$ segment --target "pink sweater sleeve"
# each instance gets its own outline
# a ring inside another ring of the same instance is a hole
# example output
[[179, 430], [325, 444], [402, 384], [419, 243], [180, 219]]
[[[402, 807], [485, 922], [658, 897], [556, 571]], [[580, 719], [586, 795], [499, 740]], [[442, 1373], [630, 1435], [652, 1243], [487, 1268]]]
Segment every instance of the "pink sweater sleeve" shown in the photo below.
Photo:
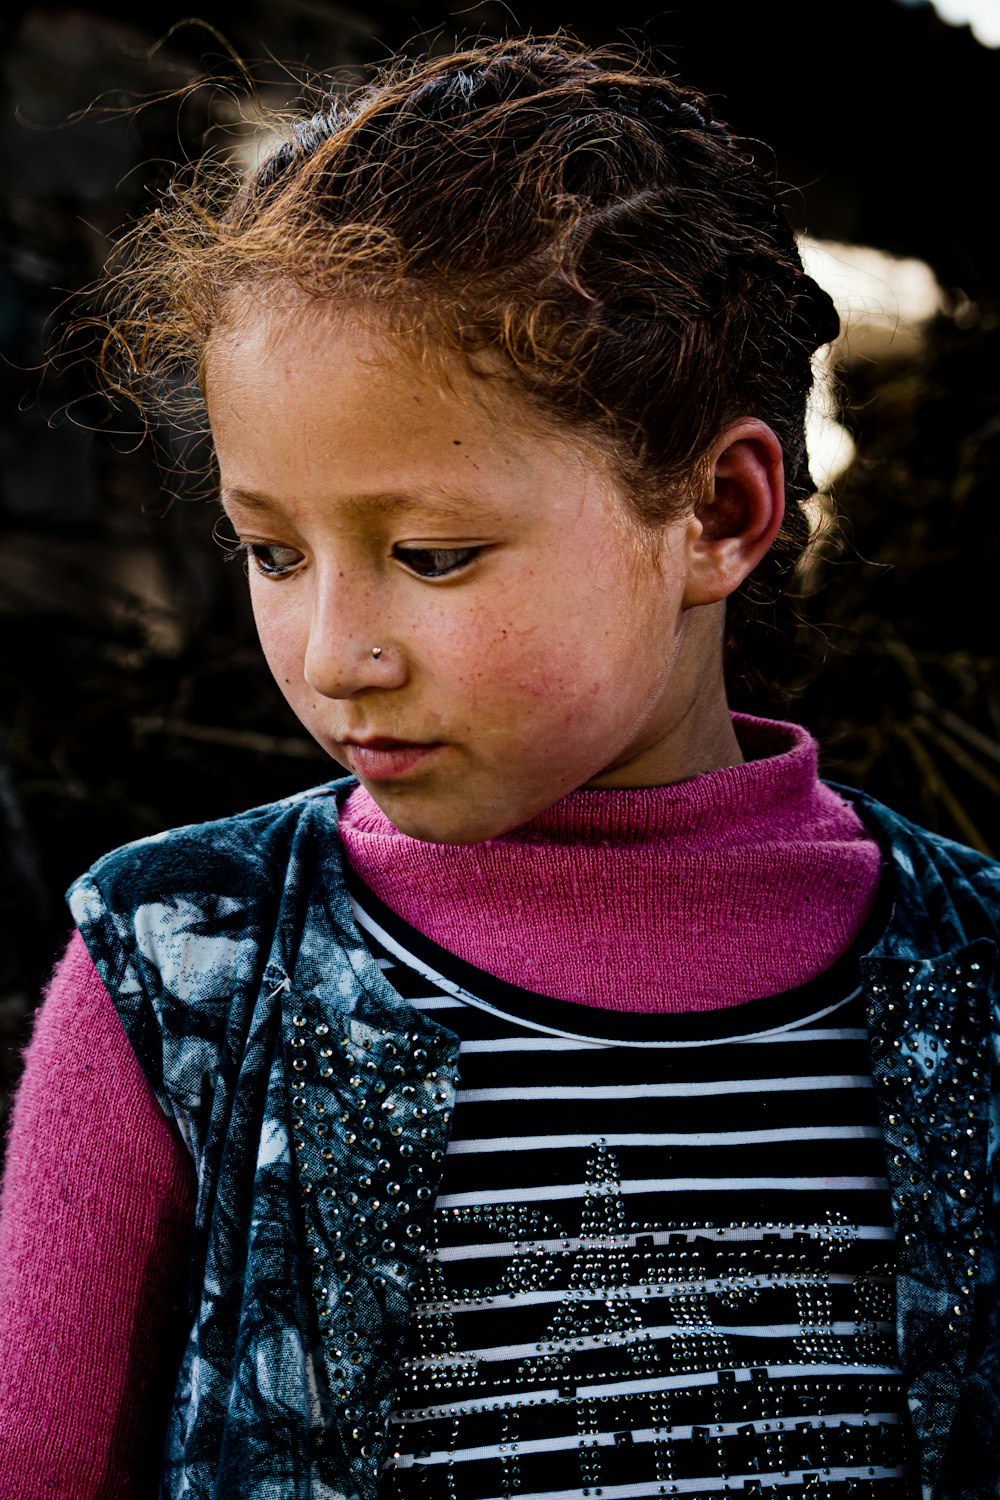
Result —
[[157, 1103], [79, 934], [73, 935], [38, 1013], [13, 1111], [0, 1214], [0, 1500], [153, 1500], [172, 1390], [186, 1336], [185, 1297], [195, 1194], [194, 1164]]

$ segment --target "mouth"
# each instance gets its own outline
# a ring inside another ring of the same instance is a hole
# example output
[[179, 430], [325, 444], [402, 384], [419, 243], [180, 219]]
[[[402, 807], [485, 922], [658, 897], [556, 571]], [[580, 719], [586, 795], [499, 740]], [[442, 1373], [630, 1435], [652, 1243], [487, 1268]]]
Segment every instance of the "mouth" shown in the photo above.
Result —
[[439, 744], [408, 742], [382, 737], [375, 737], [364, 741], [345, 739], [340, 742], [352, 770], [360, 779], [368, 781], [387, 781], [400, 779], [427, 761], [429, 757], [444, 747]]

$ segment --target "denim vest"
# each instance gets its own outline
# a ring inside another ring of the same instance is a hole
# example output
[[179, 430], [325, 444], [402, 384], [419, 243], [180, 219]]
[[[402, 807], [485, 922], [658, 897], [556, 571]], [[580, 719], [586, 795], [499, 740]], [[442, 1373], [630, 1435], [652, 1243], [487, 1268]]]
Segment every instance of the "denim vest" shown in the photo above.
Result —
[[[339, 804], [356, 783], [348, 778], [244, 814], [142, 840], [103, 857], [69, 892], [71, 909], [155, 1095], [194, 1158], [198, 1188], [189, 1295], [190, 1330], [175, 1390], [161, 1473], [161, 1500], [374, 1500], [387, 1454], [386, 1429], [417, 1276], [440, 1183], [457, 1080], [458, 1038], [393, 991], [364, 946], [345, 895], [337, 827]], [[897, 1318], [900, 1355], [924, 1500], [1000, 1497], [1000, 1333], [997, 1304], [997, 1139], [1000, 1039], [1000, 864], [912, 825], [863, 793], [839, 787], [882, 846], [895, 900], [887, 929], [861, 963], [897, 1237]]]

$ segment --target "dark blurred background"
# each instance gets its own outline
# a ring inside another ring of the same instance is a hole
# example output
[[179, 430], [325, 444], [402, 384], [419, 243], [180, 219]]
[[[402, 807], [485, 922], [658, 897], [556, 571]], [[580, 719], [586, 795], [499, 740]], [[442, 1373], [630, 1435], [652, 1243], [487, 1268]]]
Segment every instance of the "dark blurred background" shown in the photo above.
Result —
[[812, 240], [853, 320], [827, 366], [840, 385], [847, 435], [824, 428], [843, 539], [809, 566], [801, 610], [808, 624], [790, 652], [775, 642], [772, 688], [737, 689], [734, 706], [802, 721], [821, 739], [825, 775], [869, 790], [940, 833], [1000, 854], [1000, 695], [998, 689], [1000, 558], [1000, 268], [992, 210], [1000, 39], [943, 21], [929, 0], [763, 0], [755, 6], [680, 0], [669, 9], [530, 6], [295, 0], [201, 5], [194, 25], [176, 4], [8, 5], [1, 26], [0, 484], [0, 831], [0, 1116], [7, 1103], [39, 988], [68, 929], [62, 889], [106, 848], [167, 826], [225, 814], [323, 780], [337, 770], [300, 731], [258, 658], [239, 568], [226, 568], [210, 539], [214, 510], [204, 499], [163, 500], [162, 476], [121, 415], [114, 419], [93, 393], [93, 374], [80, 364], [38, 375], [68, 293], [96, 277], [115, 236], [183, 160], [237, 126], [234, 96], [207, 87], [176, 97], [198, 75], [232, 72], [230, 48], [253, 65], [266, 104], [286, 104], [296, 91], [283, 62], [347, 76], [396, 49], [443, 51], [477, 36], [568, 27], [590, 42], [637, 39], [660, 67], [698, 85], [740, 132], [770, 143], [791, 221]]

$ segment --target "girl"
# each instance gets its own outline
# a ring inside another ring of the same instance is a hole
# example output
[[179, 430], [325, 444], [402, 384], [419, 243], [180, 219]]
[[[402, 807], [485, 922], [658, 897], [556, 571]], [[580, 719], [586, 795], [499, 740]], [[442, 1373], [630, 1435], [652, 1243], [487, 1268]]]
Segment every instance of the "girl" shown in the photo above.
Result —
[[351, 775], [283, 802], [112, 852], [71, 889], [75, 934], [39, 1015], [14, 1119], [3, 1216], [0, 1492], [13, 1497], [189, 1496], [252, 1500], [710, 1495], [996, 1496], [1000, 1491], [990, 1057], [996, 1043], [997, 866], [911, 825], [863, 794], [819, 782], [815, 745], [801, 728], [729, 713], [722, 666], [808, 540], [803, 419], [813, 352], [838, 330], [831, 303], [806, 275], [768, 181], [695, 92], [560, 38], [524, 38], [384, 70], [372, 85], [307, 121], [222, 203], [213, 185], [170, 199], [137, 233], [109, 334], [137, 379], [158, 388], [196, 370], [211, 426], [223, 504], [247, 561], [253, 607], [269, 667], [303, 725]]

